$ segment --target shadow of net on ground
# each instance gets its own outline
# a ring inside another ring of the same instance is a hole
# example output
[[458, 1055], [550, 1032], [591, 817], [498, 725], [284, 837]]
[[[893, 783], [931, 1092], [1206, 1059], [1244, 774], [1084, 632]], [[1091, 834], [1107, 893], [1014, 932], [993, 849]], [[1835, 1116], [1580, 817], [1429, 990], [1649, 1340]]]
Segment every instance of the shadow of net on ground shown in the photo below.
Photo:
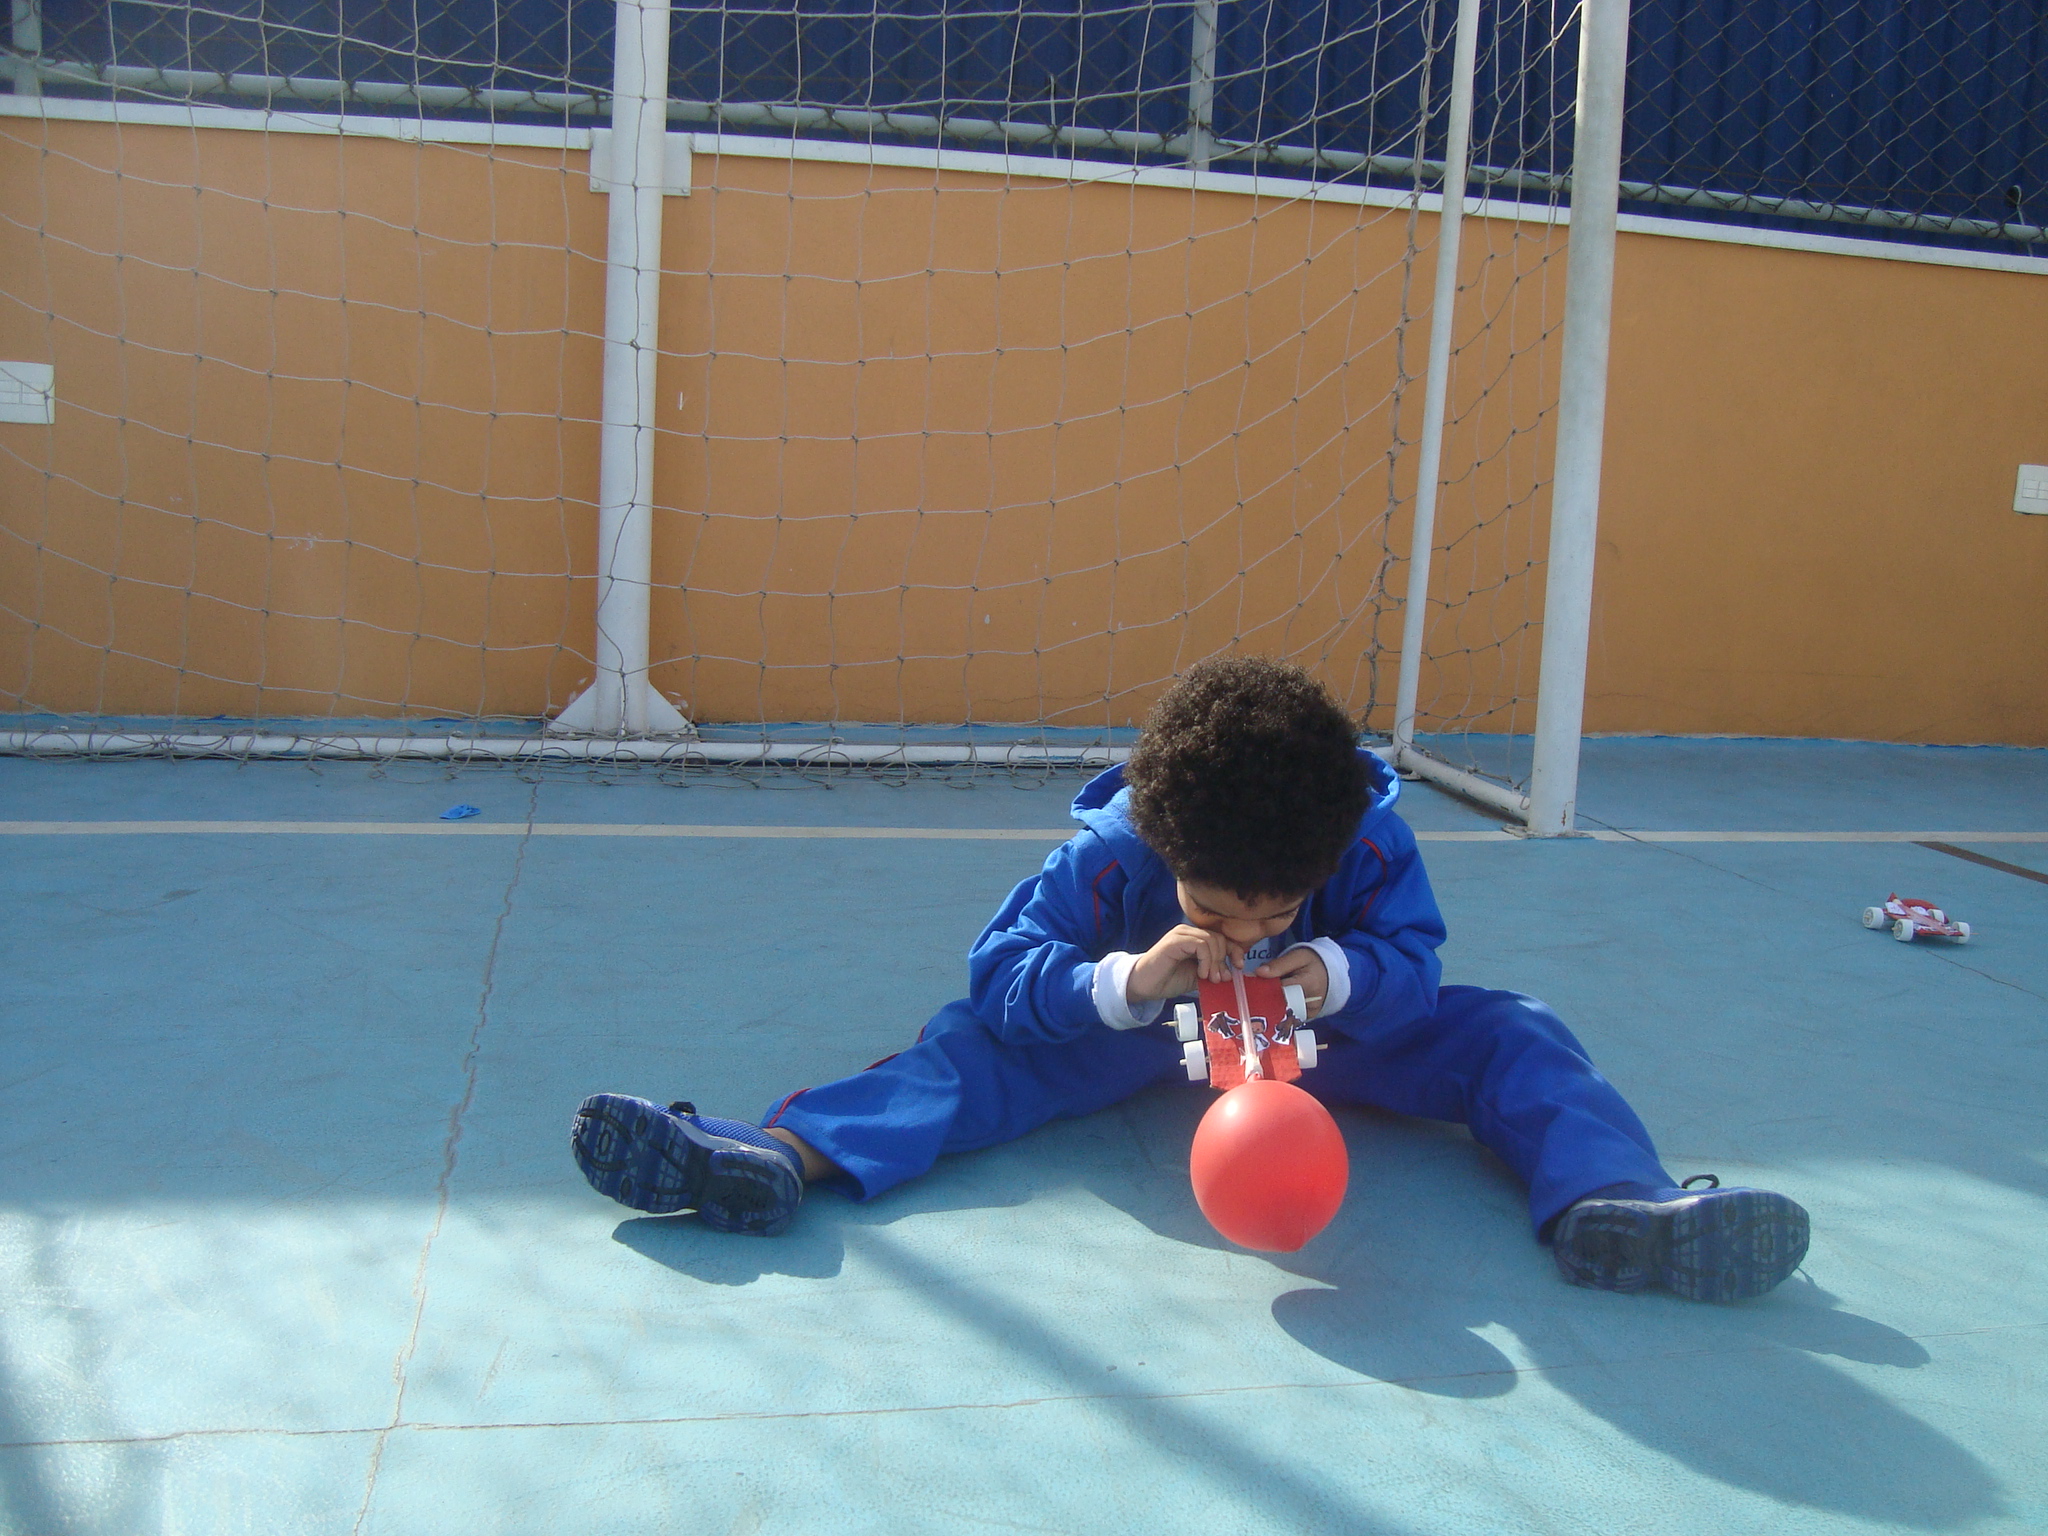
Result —
[[[1077, 1385], [1067, 1400], [1083, 1399], [1126, 1435], [1180, 1469], [1180, 1475], [1207, 1483], [1222, 1505], [1255, 1497], [1261, 1517], [1286, 1530], [1341, 1530], [1361, 1536], [1393, 1536], [1400, 1528], [1354, 1502], [1291, 1454], [1279, 1454], [1238, 1429], [1240, 1418], [1203, 1412], [1204, 1401], [1102, 1385], [1101, 1366], [1077, 1339], [1062, 1335], [1038, 1311], [948, 1274], [888, 1230], [918, 1212], [878, 1203], [859, 1207], [817, 1198], [794, 1229], [780, 1238], [762, 1240], [712, 1232], [688, 1217], [642, 1218], [623, 1222], [613, 1235], [628, 1248], [703, 1282], [739, 1286], [769, 1274], [829, 1280], [840, 1272], [852, 1233], [857, 1232], [863, 1269], [918, 1299], [921, 1308], [957, 1333], [987, 1340], [1028, 1361], [1039, 1377]], [[991, 1205], [1022, 1204], [1013, 1191], [992, 1191]], [[927, 1214], [940, 1207], [927, 1203], [917, 1208]]]
[[[1832, 1361], [1905, 1373], [1932, 1363], [1921, 1343], [1881, 1321], [1848, 1311], [1804, 1272], [1769, 1297], [1733, 1306], [1704, 1306], [1657, 1294], [1621, 1296], [1568, 1288], [1530, 1235], [1521, 1192], [1510, 1174], [1460, 1130], [1366, 1111], [1342, 1110], [1354, 1171], [1352, 1192], [1333, 1225], [1298, 1254], [1265, 1256], [1280, 1271], [1314, 1283], [1275, 1298], [1272, 1322], [1297, 1344], [1358, 1377], [1442, 1399], [1501, 1398], [1537, 1379], [1645, 1449], [1722, 1483], [1816, 1510], [1925, 1530], [1948, 1530], [2007, 1512], [1999, 1478], [1967, 1449]], [[1057, 1190], [1083, 1189], [1170, 1242], [1232, 1252], [1195, 1207], [1184, 1170], [1187, 1142], [1207, 1100], [1166, 1087], [1087, 1120], [1053, 1124], [1011, 1146], [947, 1161], [934, 1176], [861, 1205], [814, 1194], [789, 1235], [764, 1242], [711, 1233], [689, 1217], [626, 1220], [614, 1239], [657, 1262], [711, 1284], [744, 1285], [769, 1274], [826, 1281], [839, 1274], [856, 1231], [864, 1259], [890, 1226], [932, 1213], [1020, 1206]], [[970, 1305], [959, 1286], [931, 1286], [935, 1305]], [[1006, 1315], [1002, 1326], [1054, 1342], [1025, 1317]], [[898, 1266], [906, 1284], [922, 1284], [908, 1256]]]

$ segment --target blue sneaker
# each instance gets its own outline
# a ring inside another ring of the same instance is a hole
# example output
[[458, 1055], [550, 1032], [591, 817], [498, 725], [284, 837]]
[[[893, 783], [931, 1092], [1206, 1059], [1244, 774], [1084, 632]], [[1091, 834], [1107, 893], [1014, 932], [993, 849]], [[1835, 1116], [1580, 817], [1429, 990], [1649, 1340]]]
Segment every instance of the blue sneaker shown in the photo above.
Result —
[[[1643, 1191], [1650, 1198], [1626, 1198], [1605, 1190], [1578, 1202], [1564, 1213], [1553, 1232], [1553, 1253], [1560, 1272], [1570, 1284], [1631, 1293], [1655, 1285], [1687, 1299], [1726, 1303], [1762, 1295], [1786, 1279], [1806, 1256], [1810, 1233], [1809, 1215], [1799, 1204], [1772, 1192], [1741, 1188], [1721, 1189], [1714, 1175], [1701, 1175], [1677, 1190]], [[1693, 1191], [1692, 1184], [1711, 1180], [1706, 1190]]]
[[749, 1124], [699, 1116], [686, 1101], [664, 1107], [641, 1098], [597, 1093], [580, 1104], [572, 1125], [571, 1150], [586, 1178], [598, 1192], [634, 1209], [660, 1215], [694, 1209], [705, 1224], [717, 1230], [764, 1236], [778, 1235], [790, 1225], [803, 1193], [802, 1164], [795, 1149]]

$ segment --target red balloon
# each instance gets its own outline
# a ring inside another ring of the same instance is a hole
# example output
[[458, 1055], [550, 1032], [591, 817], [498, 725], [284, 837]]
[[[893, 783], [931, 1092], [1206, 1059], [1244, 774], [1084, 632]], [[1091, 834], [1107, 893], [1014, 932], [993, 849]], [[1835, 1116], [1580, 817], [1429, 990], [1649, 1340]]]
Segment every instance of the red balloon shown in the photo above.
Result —
[[1323, 1104], [1293, 1084], [1257, 1077], [1221, 1095], [1201, 1120], [1192, 1142], [1189, 1173], [1200, 1210], [1223, 1237], [1245, 1248], [1274, 1252], [1296, 1252], [1327, 1225], [1342, 1204], [1348, 1181], [1348, 1153], [1341, 1133]]

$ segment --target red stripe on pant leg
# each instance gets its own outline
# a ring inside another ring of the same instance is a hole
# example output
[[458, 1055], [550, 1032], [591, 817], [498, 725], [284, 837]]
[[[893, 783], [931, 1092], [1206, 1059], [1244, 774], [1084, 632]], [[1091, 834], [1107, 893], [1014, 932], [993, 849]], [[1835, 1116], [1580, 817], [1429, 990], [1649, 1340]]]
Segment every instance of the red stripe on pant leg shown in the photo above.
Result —
[[[767, 1119], [762, 1122], [764, 1128], [777, 1122], [786, 1111], [795, 1098], [808, 1091], [809, 1087], [795, 1091], [784, 1099]], [[870, 1064], [865, 1070], [873, 1070], [894, 1060], [900, 1053], [892, 1053]], [[917, 1043], [923, 1043], [925, 1031], [921, 1028]]]

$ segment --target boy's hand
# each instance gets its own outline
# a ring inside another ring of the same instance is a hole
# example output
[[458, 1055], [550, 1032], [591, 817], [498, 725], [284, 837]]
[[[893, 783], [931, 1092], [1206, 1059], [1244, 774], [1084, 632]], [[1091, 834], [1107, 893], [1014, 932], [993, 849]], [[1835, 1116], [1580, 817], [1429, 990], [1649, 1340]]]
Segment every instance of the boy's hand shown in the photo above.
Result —
[[1314, 949], [1305, 946], [1287, 952], [1257, 969], [1255, 975], [1300, 985], [1303, 989], [1308, 1018], [1312, 1019], [1319, 1014], [1327, 996], [1329, 983], [1327, 967]]
[[1126, 981], [1126, 1002], [1139, 1003], [1174, 997], [1194, 990], [1198, 981], [1222, 979], [1243, 962], [1244, 950], [1220, 935], [1186, 924], [1171, 929], [1134, 963]]

